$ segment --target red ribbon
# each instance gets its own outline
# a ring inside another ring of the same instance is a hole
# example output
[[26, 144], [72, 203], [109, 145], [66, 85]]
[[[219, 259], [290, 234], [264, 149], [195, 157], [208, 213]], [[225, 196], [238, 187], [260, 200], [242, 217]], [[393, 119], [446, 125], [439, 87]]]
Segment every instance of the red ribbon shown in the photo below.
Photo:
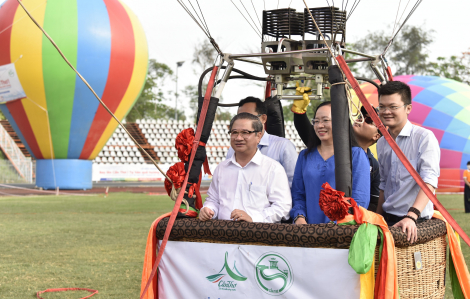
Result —
[[[191, 152], [192, 146], [195, 141], [195, 136], [193, 128], [185, 129], [178, 134], [175, 141], [175, 147], [178, 151], [178, 155], [179, 159], [183, 162], [187, 162], [189, 160], [189, 156]], [[212, 175], [209, 167], [207, 155], [203, 164], [204, 169], [204, 173], [207, 174]], [[206, 143], [199, 141], [197, 145], [206, 147]]]
[[[333, 189], [327, 182], [322, 185], [323, 190], [320, 191], [319, 204], [321, 209], [325, 214], [331, 221], [336, 221], [344, 219], [348, 214], [348, 209], [353, 206], [347, 201], [352, 198], [344, 197], [344, 194], [346, 193]], [[354, 203], [356, 201], [352, 200]]]
[[194, 130], [192, 128], [188, 128], [181, 131], [177, 136], [175, 142], [175, 147], [178, 151], [178, 155], [179, 159], [183, 162], [187, 162], [189, 158], [189, 155], [191, 151], [195, 136], [194, 134]]
[[[176, 190], [182, 187], [186, 173], [183, 162], [178, 162], [169, 168], [166, 174], [172, 181]], [[164, 184], [166, 190], [169, 196], [171, 193], [172, 187], [172, 183], [167, 179], [166, 178]]]

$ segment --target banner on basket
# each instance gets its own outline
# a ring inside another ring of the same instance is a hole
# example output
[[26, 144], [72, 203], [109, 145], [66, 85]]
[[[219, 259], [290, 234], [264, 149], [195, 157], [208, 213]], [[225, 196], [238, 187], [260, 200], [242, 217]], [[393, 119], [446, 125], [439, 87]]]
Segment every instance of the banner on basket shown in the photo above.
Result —
[[0, 66], [0, 103], [3, 103], [19, 99], [27, 97], [18, 78], [16, 70], [14, 63], [4, 65]]
[[307, 248], [279, 247], [248, 245], [205, 243], [169, 241], [167, 245], [159, 267], [158, 276], [158, 289], [159, 299], [174, 298], [220, 299], [253, 298], [360, 298], [360, 276], [348, 265], [348, 249]]

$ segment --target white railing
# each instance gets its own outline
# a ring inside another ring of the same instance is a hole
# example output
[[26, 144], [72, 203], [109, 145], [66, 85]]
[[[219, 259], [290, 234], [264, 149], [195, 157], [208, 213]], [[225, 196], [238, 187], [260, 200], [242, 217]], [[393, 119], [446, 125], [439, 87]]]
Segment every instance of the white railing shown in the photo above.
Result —
[[24, 182], [32, 183], [32, 163], [31, 158], [24, 157], [24, 155], [17, 145], [7, 132], [1, 124], [0, 127], [0, 147], [6, 157], [10, 162], [14, 169], [20, 177]]

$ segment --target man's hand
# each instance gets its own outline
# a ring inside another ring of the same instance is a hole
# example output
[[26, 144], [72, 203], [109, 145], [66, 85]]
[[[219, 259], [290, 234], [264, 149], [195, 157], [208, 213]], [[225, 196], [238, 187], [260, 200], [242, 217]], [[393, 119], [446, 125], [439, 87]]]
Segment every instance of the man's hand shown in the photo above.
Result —
[[199, 220], [204, 221], [210, 220], [214, 216], [214, 212], [211, 209], [207, 207], [203, 207], [200, 211], [199, 216]]
[[230, 216], [233, 221], [240, 221], [253, 222], [252, 218], [244, 211], [242, 210], [236, 209], [232, 211], [231, 216]]
[[[403, 232], [407, 234], [407, 240], [411, 243], [412, 243], [416, 242], [417, 238], [417, 227], [414, 221], [408, 218], [404, 218], [399, 222], [392, 226], [397, 228], [401, 227]], [[415, 218], [412, 216], [411, 216], [411, 217]]]
[[298, 217], [296, 221], [295, 220], [295, 224], [309, 224], [305, 221], [307, 220], [303, 217]]

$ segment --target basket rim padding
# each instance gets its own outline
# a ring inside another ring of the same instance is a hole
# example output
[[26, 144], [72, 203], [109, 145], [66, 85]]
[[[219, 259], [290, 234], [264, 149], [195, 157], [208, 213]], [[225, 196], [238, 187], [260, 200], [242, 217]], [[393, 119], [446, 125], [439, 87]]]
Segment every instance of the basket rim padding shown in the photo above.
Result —
[[[211, 220], [203, 222], [193, 218], [184, 218], [176, 220], [172, 229], [169, 240], [174, 241], [195, 241], [220, 243], [249, 244], [277, 246], [321, 248], [349, 248], [352, 239], [359, 226], [355, 225], [317, 224], [302, 225], [284, 224], [256, 223], [240, 222], [221, 220]], [[447, 231], [445, 222], [438, 219], [431, 219], [417, 224], [418, 232], [418, 241], [412, 244], [407, 241], [407, 236], [399, 228], [389, 227], [395, 242], [395, 247], [407, 247], [425, 243], [442, 236], [446, 235]], [[160, 221], [157, 227], [156, 232], [157, 239], [162, 240], [168, 221], [168, 217]]]

